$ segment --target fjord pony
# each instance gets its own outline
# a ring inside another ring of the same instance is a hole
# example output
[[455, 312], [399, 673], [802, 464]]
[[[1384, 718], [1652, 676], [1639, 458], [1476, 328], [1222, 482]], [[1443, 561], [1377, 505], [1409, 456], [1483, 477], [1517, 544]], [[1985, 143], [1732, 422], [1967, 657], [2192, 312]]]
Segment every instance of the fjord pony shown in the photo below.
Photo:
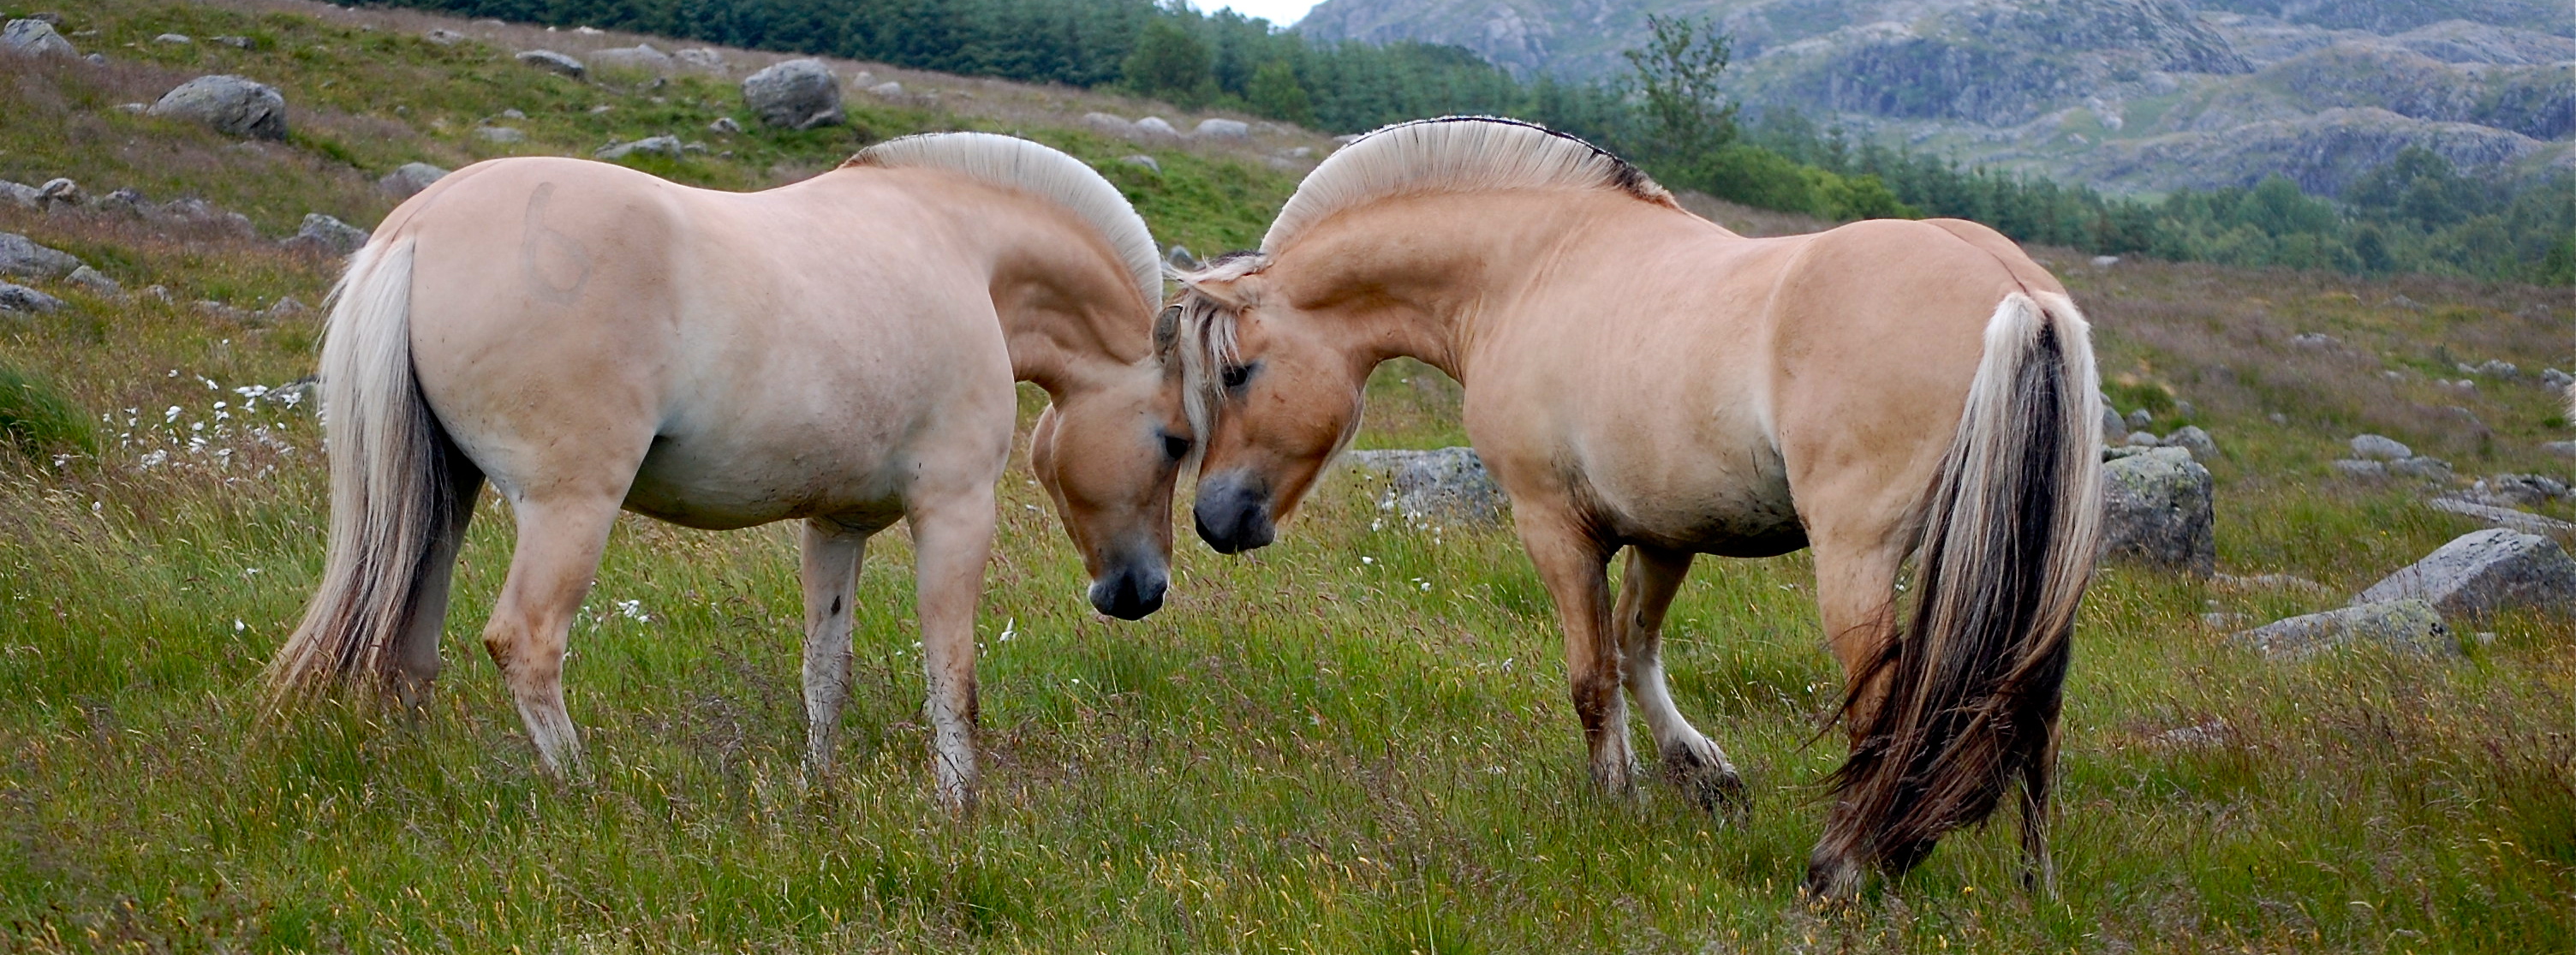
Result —
[[[1635, 168], [1578, 140], [1510, 121], [1455, 117], [1389, 126], [1333, 154], [1302, 182], [1259, 249], [1184, 276], [1184, 294], [1167, 313], [1204, 447], [1195, 513], [1199, 534], [1224, 553], [1265, 545], [1355, 429], [1369, 370], [1398, 355], [1425, 360], [1463, 383], [1465, 430], [1512, 502], [1518, 532], [1558, 610], [1593, 776], [1616, 790], [1629, 786], [1633, 766], [1621, 687], [1643, 712], [1667, 772], [1710, 807], [1741, 797], [1741, 780], [1723, 753], [1675, 710], [1657, 643], [1665, 612], [1697, 553], [1756, 558], [1812, 547], [1824, 633], [1850, 680], [1843, 713], [1855, 737], [1826, 830], [1811, 859], [1808, 889], [1835, 898], [1855, 892], [1869, 867], [1902, 873], [1951, 828], [1982, 818], [2018, 782], [2033, 877], [2048, 878], [2043, 825], [2070, 628], [2095, 555], [2098, 401], [2087, 327], [2057, 282], [2000, 235], [1966, 221], [1870, 221], [1807, 236], [1748, 240], [1687, 212]], [[1911, 608], [1900, 628], [1895, 593], [1912, 554]], [[1621, 547], [1629, 557], [1615, 600], [1604, 570]]]
[[621, 507], [693, 528], [730, 529], [801, 517], [809, 761], [826, 766], [851, 680], [854, 577], [868, 538], [901, 518], [910, 524], [938, 794], [956, 807], [971, 801], [976, 774], [973, 622], [996, 520], [996, 491], [1016, 430], [1015, 380], [1037, 382], [1053, 400], [1037, 429], [1032, 458], [1094, 580], [1089, 597], [1100, 611], [1133, 620], [1157, 608], [1168, 578], [1171, 485], [1191, 439], [1150, 333], [1161, 281], [1153, 240], [1121, 194], [1085, 165], [1049, 148], [1006, 136], [960, 133], [893, 139], [805, 182], [747, 195], [688, 188], [614, 165], [554, 158], [501, 159], [463, 168], [397, 208], [353, 260], [329, 316], [321, 372], [333, 490], [328, 557], [317, 597], [270, 670], [279, 697], [354, 681], [415, 699], [437, 672], [451, 566], [481, 486], [488, 479], [516, 514], [516, 552], [483, 636], [547, 769], [572, 766], [580, 749], [560, 683], [568, 636]]

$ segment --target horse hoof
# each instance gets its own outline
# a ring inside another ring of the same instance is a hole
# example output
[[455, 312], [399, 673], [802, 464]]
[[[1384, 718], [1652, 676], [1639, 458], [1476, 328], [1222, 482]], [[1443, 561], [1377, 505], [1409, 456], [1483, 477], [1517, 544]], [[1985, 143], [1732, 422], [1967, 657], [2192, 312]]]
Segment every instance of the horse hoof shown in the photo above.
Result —
[[1664, 753], [1664, 770], [1668, 781], [1691, 798], [1697, 806], [1722, 818], [1740, 822], [1749, 816], [1750, 804], [1749, 790], [1736, 770], [1720, 757], [1702, 753], [1692, 747], [1676, 747]]
[[1811, 906], [1822, 908], [1838, 908], [1849, 904], [1858, 897], [1862, 882], [1862, 868], [1848, 859], [1811, 860], [1805, 880], [1800, 889], [1800, 895]]

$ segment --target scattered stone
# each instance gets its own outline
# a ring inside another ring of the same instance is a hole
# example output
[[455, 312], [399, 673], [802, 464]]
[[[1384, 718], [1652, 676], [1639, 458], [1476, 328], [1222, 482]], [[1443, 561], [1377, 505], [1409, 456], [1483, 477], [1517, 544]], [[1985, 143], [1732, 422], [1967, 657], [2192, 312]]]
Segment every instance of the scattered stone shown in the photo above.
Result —
[[679, 50], [671, 55], [682, 67], [708, 72], [720, 73], [725, 72], [727, 65], [721, 52], [711, 48], [699, 47]]
[[2422, 560], [2379, 581], [2356, 598], [2356, 604], [2408, 599], [2424, 600], [2444, 614], [2478, 619], [2506, 609], [2541, 608], [2564, 613], [2576, 608], [2576, 563], [2549, 537], [2498, 528], [2474, 532], [2455, 539]]
[[466, 35], [459, 32], [443, 28], [434, 28], [424, 33], [424, 39], [431, 43], [444, 46], [453, 45], [467, 39]]
[[242, 324], [257, 324], [260, 317], [258, 313], [243, 309], [216, 300], [200, 300], [192, 304], [195, 310], [211, 318]]
[[632, 47], [610, 48], [592, 51], [588, 62], [595, 67], [667, 73], [675, 68], [676, 62], [670, 55], [644, 42]]
[[2215, 460], [2219, 452], [2214, 440], [2205, 430], [2195, 426], [2185, 426], [2166, 436], [2162, 442], [2165, 446], [2179, 447], [2189, 451], [2195, 459], [2204, 461]]
[[2463, 374], [2480, 375], [2510, 380], [2520, 378], [2519, 366], [2496, 359], [2491, 359], [2482, 363], [2475, 364], [2465, 363], [2455, 363], [2458, 370]]
[[1499, 522], [1508, 502], [1472, 447], [1450, 447], [1426, 451], [1404, 450], [1358, 451], [1347, 454], [1350, 465], [1364, 474], [1388, 478], [1390, 487], [1380, 500], [1380, 509], [1395, 511], [1411, 521], [1422, 522], [1447, 520], [1489, 525]]
[[2427, 456], [2415, 456], [2400, 460], [2388, 462], [2386, 466], [2390, 476], [2410, 477], [2437, 482], [2448, 482], [2455, 476], [2452, 467], [2445, 461]]
[[615, 161], [638, 153], [662, 155], [676, 157], [681, 155], [685, 149], [684, 145], [677, 137], [669, 135], [658, 135], [629, 142], [612, 145], [596, 151], [593, 157], [606, 161]]
[[66, 304], [59, 299], [34, 289], [8, 282], [0, 282], [0, 312], [49, 313], [63, 308]]
[[364, 246], [370, 237], [370, 231], [350, 225], [331, 216], [319, 213], [310, 213], [303, 218], [299, 232], [281, 243], [288, 248], [335, 257], [346, 257]]
[[2413, 451], [2407, 446], [2390, 438], [2373, 434], [2361, 434], [2350, 439], [2349, 445], [2356, 458], [2367, 460], [2393, 461], [2414, 457]]
[[540, 49], [518, 52], [515, 57], [519, 62], [576, 79], [584, 79], [587, 74], [587, 67], [583, 62], [565, 54], [550, 50]]
[[29, 56], [45, 56], [49, 55], [74, 56], [77, 52], [73, 45], [56, 31], [53, 24], [37, 18], [9, 20], [0, 31], [0, 51]]
[[2290, 343], [2293, 347], [2312, 350], [2326, 349], [2340, 344], [2339, 340], [2327, 334], [2311, 332], [2297, 334], [2291, 337]]
[[2120, 443], [2129, 431], [2124, 419], [2106, 403], [2102, 408], [2101, 436], [2105, 443]]
[[2110, 255], [2097, 255], [2090, 260], [2094, 268], [2101, 269], [2108, 269], [2117, 265], [2120, 260], [2120, 256]]
[[1122, 162], [1143, 167], [1159, 174], [1161, 170], [1158, 161], [1152, 156], [1141, 154], [1132, 154], [1121, 158]]
[[263, 317], [272, 320], [301, 316], [310, 311], [309, 307], [291, 296], [282, 296], [259, 314]]
[[288, 133], [283, 96], [275, 89], [240, 76], [212, 75], [196, 78], [169, 91], [147, 110], [149, 114], [197, 121], [231, 136], [282, 141]]
[[1197, 138], [1235, 142], [1248, 142], [1251, 137], [1249, 124], [1241, 121], [1221, 118], [1211, 118], [1200, 121], [1195, 128], [1194, 133]]
[[2576, 376], [2555, 368], [2546, 368], [2540, 376], [2541, 385], [2552, 390], [2564, 390], [2572, 385], [2576, 385]]
[[1083, 125], [1098, 132], [1122, 138], [1132, 137], [1135, 132], [1135, 124], [1131, 121], [1119, 116], [1102, 112], [1088, 112], [1082, 118]]
[[2159, 438], [2151, 432], [2137, 431], [2128, 434], [2124, 440], [2125, 445], [2150, 448], [2160, 446], [2161, 442]]
[[902, 85], [896, 81], [888, 81], [867, 87], [869, 93], [884, 99], [897, 100], [904, 98], [905, 91]]
[[1148, 116], [1136, 121], [1134, 127], [1136, 136], [1152, 140], [1165, 140], [1178, 139], [1180, 134], [1168, 121], [1158, 116]]
[[379, 189], [397, 198], [408, 198], [417, 194], [448, 174], [448, 170], [424, 162], [413, 162], [402, 165], [378, 180]]
[[2338, 476], [2350, 479], [2363, 480], [2377, 480], [2384, 479], [2389, 475], [2386, 462], [2375, 460], [2342, 459], [2331, 462], [2330, 466]]
[[2103, 557], [2123, 558], [2151, 566], [2205, 576], [2215, 572], [2213, 481], [2207, 469], [2193, 460], [2189, 452], [2179, 448], [2158, 448], [2120, 458], [2104, 465]]
[[2202, 748], [2223, 745], [2233, 739], [2233, 728], [2224, 720], [2214, 719], [2205, 723], [2168, 730], [2152, 738], [2152, 744], [2162, 748]]
[[2234, 630], [2245, 626], [2252, 619], [2245, 614], [2213, 611], [2201, 614], [2200, 619], [2203, 625], [2214, 630]]
[[2144, 408], [2132, 410], [2124, 419], [2126, 423], [2132, 430], [2143, 429], [2153, 422], [2153, 414]]
[[719, 118], [709, 125], [709, 131], [721, 135], [732, 135], [741, 133], [744, 129], [739, 122], [729, 116]]
[[32, 209], [41, 207], [41, 193], [37, 187], [11, 181], [0, 180], [0, 200], [23, 208]]
[[475, 131], [476, 135], [485, 141], [500, 144], [513, 144], [525, 141], [526, 137], [523, 131], [512, 127], [490, 126], [480, 126]]
[[63, 277], [82, 267], [83, 263], [75, 256], [37, 243], [20, 234], [0, 233], [0, 275], [47, 280]]
[[2185, 419], [2196, 417], [2196, 408], [2190, 400], [2177, 398], [2175, 402], [2175, 413], [2178, 418]]
[[610, 104], [602, 104], [594, 106], [588, 110], [589, 114], [594, 115], [602, 115], [612, 111], [616, 108]]
[[2555, 441], [2543, 443], [2542, 448], [2545, 452], [2562, 457], [2576, 457], [2576, 441]]
[[237, 35], [211, 36], [210, 42], [234, 47], [240, 49], [250, 49], [256, 44], [250, 37]]
[[174, 33], [163, 33], [154, 38], [155, 42], [170, 44], [193, 44], [192, 38], [186, 35]]
[[109, 193], [95, 202], [98, 208], [141, 216], [157, 211], [145, 195], [132, 188], [120, 188]]
[[2413, 310], [2418, 310], [2422, 308], [2421, 304], [2402, 294], [2398, 294], [2387, 300], [2384, 304], [2391, 307]]
[[2570, 489], [2564, 483], [2542, 475], [2507, 473], [2477, 480], [2469, 490], [2454, 496], [2479, 504], [2512, 507], [2533, 507], [2567, 495]]
[[2398, 599], [2362, 604], [2314, 614], [2293, 617], [2235, 634], [2230, 640], [2272, 657], [2297, 657], [2358, 643], [2376, 644], [2396, 651], [2431, 656], [2455, 655], [2459, 652], [2458, 642], [2434, 605], [2424, 599]]
[[2470, 518], [2496, 527], [2523, 533], [2565, 536], [2576, 535], [2576, 524], [2519, 510], [2480, 503], [2453, 496], [2440, 496], [2429, 499], [2426, 503], [2432, 509]]
[[1202, 267], [1202, 262], [1185, 246], [1175, 243], [1167, 252], [1165, 259], [1172, 267], [1183, 270], [1195, 270]]
[[65, 279], [67, 283], [84, 288], [95, 294], [111, 297], [120, 297], [124, 294], [121, 285], [110, 277], [87, 265], [82, 265], [71, 272]]
[[828, 66], [816, 59], [804, 58], [782, 61], [754, 73], [742, 82], [741, 88], [746, 104], [768, 125], [801, 130], [844, 122], [839, 82]]
[[1300, 160], [1311, 158], [1314, 151], [1312, 147], [1304, 146], [1298, 146], [1278, 151], [1276, 155], [1282, 158]]
[[38, 196], [40, 204], [48, 206], [57, 205], [67, 205], [76, 206], [85, 204], [88, 198], [86, 193], [73, 179], [58, 177], [42, 184], [38, 189]]
[[499, 118], [515, 120], [523, 120], [527, 118], [527, 114], [520, 110], [515, 108], [506, 108], [499, 114]]
[[2476, 383], [2470, 379], [2463, 378], [2456, 380], [2446, 380], [2436, 379], [2435, 383], [2437, 387], [2466, 395], [2474, 396], [2478, 390]]

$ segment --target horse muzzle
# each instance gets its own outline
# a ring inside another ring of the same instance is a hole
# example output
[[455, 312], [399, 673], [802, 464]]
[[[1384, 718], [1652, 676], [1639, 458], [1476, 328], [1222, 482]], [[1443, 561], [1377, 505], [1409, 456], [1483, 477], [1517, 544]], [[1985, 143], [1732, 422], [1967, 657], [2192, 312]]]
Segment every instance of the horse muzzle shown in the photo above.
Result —
[[1276, 527], [1271, 517], [1267, 490], [1232, 474], [1202, 482], [1192, 511], [1197, 532], [1203, 541], [1221, 554], [1235, 554], [1265, 546], [1275, 539]]
[[1095, 580], [1088, 591], [1089, 600], [1096, 610], [1105, 615], [1124, 620], [1140, 620], [1161, 608], [1168, 585], [1168, 570], [1158, 563], [1123, 563], [1110, 573]]

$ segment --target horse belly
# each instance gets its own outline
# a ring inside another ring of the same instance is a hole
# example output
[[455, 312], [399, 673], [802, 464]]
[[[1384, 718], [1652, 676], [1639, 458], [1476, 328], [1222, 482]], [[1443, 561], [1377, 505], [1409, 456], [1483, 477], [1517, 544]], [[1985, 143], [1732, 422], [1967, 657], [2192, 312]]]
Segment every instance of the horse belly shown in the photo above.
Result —
[[901, 516], [904, 507], [899, 469], [889, 465], [886, 454], [854, 454], [850, 445], [810, 447], [796, 454], [742, 454], [736, 449], [658, 438], [638, 471], [623, 504], [627, 509], [680, 525], [709, 530], [735, 529], [799, 517], [828, 516], [854, 526], [885, 526]]

